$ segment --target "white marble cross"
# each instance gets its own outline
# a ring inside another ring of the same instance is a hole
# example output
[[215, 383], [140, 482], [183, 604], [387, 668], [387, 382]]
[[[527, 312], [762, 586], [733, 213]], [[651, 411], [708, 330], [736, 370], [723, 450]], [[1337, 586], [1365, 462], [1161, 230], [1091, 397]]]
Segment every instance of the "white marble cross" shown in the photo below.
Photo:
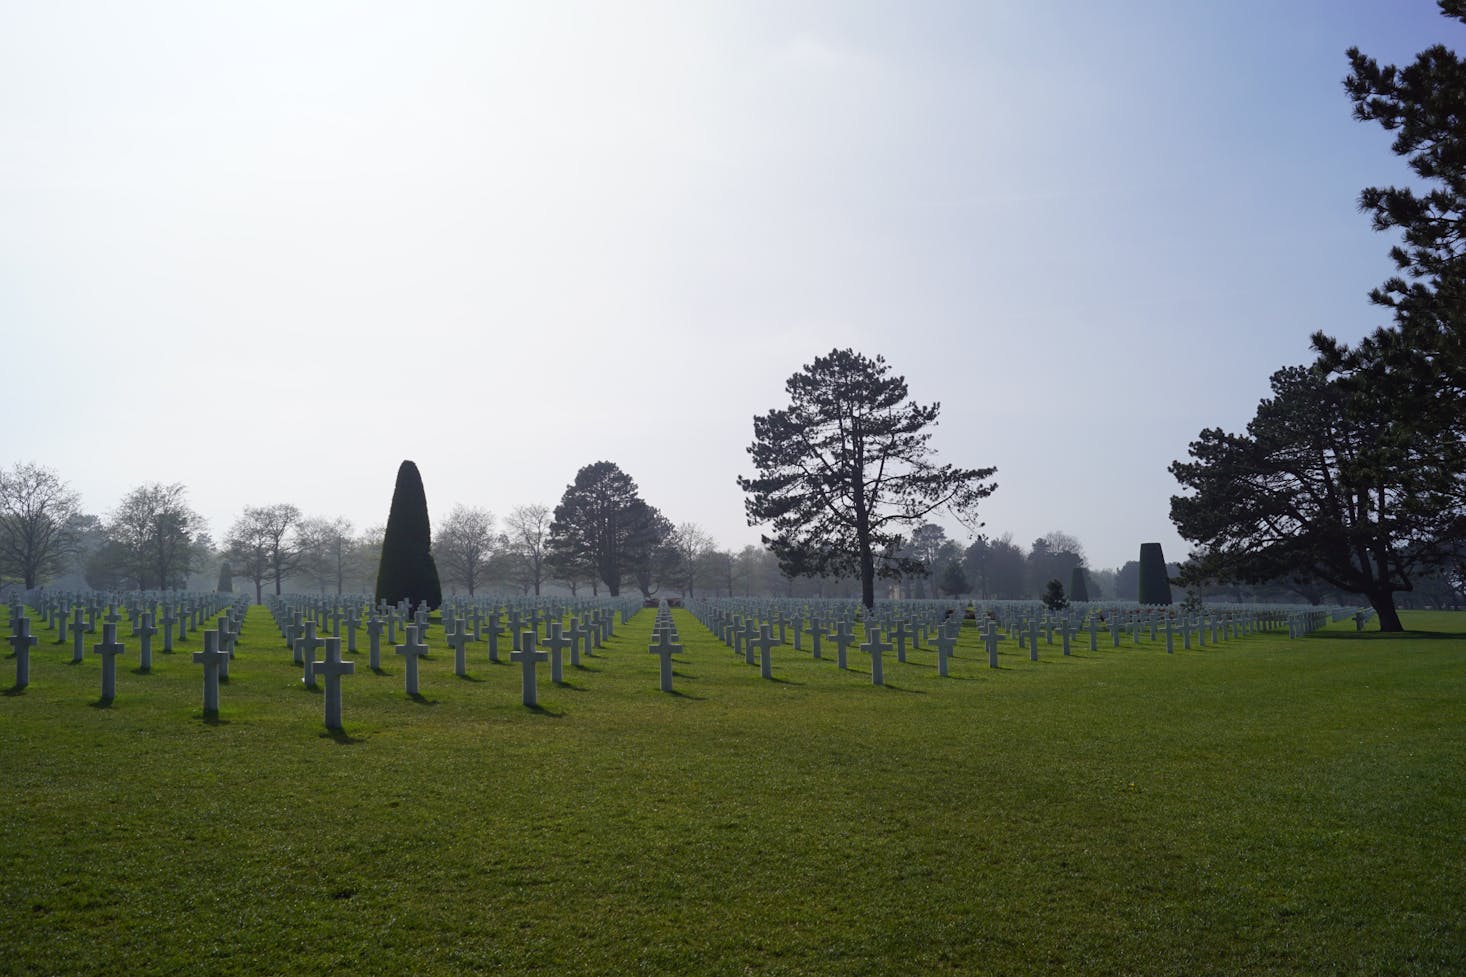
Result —
[[527, 707], [535, 707], [537, 703], [537, 675], [535, 667], [536, 663], [548, 659], [548, 654], [535, 650], [536, 632], [526, 630], [520, 637], [520, 649], [511, 652], [510, 659], [522, 663], [522, 694], [523, 704]]
[[843, 670], [848, 668], [847, 655], [847, 648], [856, 642], [849, 622], [841, 620], [837, 626], [836, 630], [831, 636], [837, 647], [837, 665], [839, 669]]
[[94, 626], [84, 620], [84, 611], [81, 607], [77, 607], [74, 612], [73, 625], [73, 664], [84, 661], [84, 640], [85, 634], [90, 633], [94, 630]]
[[487, 633], [489, 661], [493, 663], [500, 663], [498, 643], [498, 639], [506, 633], [501, 628], [501, 611], [495, 610], [487, 615]]
[[871, 666], [872, 684], [879, 686], [884, 686], [882, 653], [892, 650], [892, 645], [881, 642], [881, 635], [879, 626], [867, 625], [866, 629], [867, 635], [866, 643], [861, 645], [860, 649], [871, 656]]
[[317, 687], [314, 676], [314, 655], [316, 650], [322, 647], [324, 641], [316, 635], [316, 622], [312, 620], [305, 623], [302, 635], [295, 640], [293, 647], [297, 662], [303, 666], [303, 685], [307, 688], [313, 689]]
[[154, 624], [152, 612], [145, 611], [140, 614], [136, 629], [140, 650], [140, 668], [144, 671], [150, 671], [152, 664], [152, 637], [158, 633], [158, 629]]
[[549, 649], [552, 672], [552, 681], [558, 684], [564, 683], [562, 652], [570, 647], [571, 641], [563, 632], [563, 622], [555, 621], [547, 624], [548, 635], [543, 642], [544, 646]]
[[405, 679], [406, 695], [415, 696], [419, 694], [418, 658], [428, 653], [428, 646], [419, 641], [419, 628], [415, 625], [406, 625], [405, 629], [405, 643], [396, 647], [396, 653], [406, 658]]
[[116, 640], [116, 624], [105, 624], [103, 628], [103, 638], [101, 643], [94, 645], [93, 653], [102, 656], [102, 693], [101, 697], [104, 702], [110, 702], [115, 699], [116, 685], [116, 656], [125, 653], [125, 646]]
[[467, 675], [466, 660], [466, 645], [469, 640], [469, 633], [465, 628], [463, 622], [457, 622], [456, 626], [450, 630], [445, 628], [445, 643], [455, 651], [455, 675], [462, 677]]
[[381, 667], [380, 662], [380, 655], [381, 639], [385, 626], [383, 620], [374, 612], [365, 624], [369, 640], [369, 667], [374, 671], [379, 671]]
[[315, 662], [314, 672], [324, 680], [324, 716], [326, 729], [335, 730], [342, 729], [341, 677], [354, 673], [355, 662], [341, 660], [341, 641], [339, 637], [329, 637], [324, 641], [325, 660]]
[[13, 648], [16, 661], [17, 676], [14, 688], [18, 690], [26, 688], [29, 682], [30, 649], [38, 643], [38, 638], [30, 634], [30, 620], [23, 615], [11, 621], [15, 633], [8, 639]]
[[772, 630], [770, 624], [764, 624], [759, 627], [758, 635], [747, 640], [748, 653], [752, 655], [754, 648], [758, 650], [761, 677], [765, 679], [772, 679], [770, 648], [783, 644], [772, 636]]
[[939, 630], [935, 643], [938, 656], [938, 674], [942, 677], [948, 677], [948, 659], [954, 652], [958, 639], [955, 629], [949, 630], [944, 627]]
[[204, 666], [203, 679], [203, 712], [206, 717], [217, 716], [219, 709], [219, 682], [221, 666], [227, 661], [228, 653], [220, 649], [217, 630], [210, 629], [203, 632], [203, 650], [192, 655], [193, 662]]
[[672, 656], [682, 651], [682, 645], [676, 641], [675, 632], [670, 629], [663, 629], [658, 632], [656, 642], [651, 645], [649, 653], [660, 656], [660, 692], [673, 692], [672, 680], [673, 676], [672, 663]]
[[570, 628], [566, 631], [572, 642], [570, 649], [572, 665], [578, 667], [581, 663], [580, 658], [582, 647], [588, 656], [590, 654], [589, 642], [590, 630], [584, 623], [581, 617], [572, 617]]

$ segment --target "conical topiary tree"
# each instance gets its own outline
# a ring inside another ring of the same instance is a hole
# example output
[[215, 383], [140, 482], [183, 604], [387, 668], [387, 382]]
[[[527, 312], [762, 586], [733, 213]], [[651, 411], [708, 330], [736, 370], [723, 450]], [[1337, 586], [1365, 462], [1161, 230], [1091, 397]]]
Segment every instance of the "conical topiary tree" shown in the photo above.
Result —
[[378, 601], [394, 605], [405, 598], [413, 608], [424, 601], [435, 610], [442, 602], [441, 584], [431, 549], [431, 531], [425, 495], [418, 469], [412, 461], [406, 460], [400, 465], [382, 545], [375, 595]]
[[217, 586], [217, 592], [222, 593], [233, 593], [232, 584], [232, 569], [230, 564], [227, 560], [221, 563]]
[[1140, 548], [1139, 565], [1138, 600], [1141, 605], [1170, 605], [1173, 601], [1165, 561], [1160, 543], [1143, 543]]
[[1086, 572], [1085, 568], [1081, 566], [1075, 566], [1071, 573], [1071, 582], [1069, 590], [1069, 599], [1075, 602], [1086, 602], [1090, 600], [1087, 589]]

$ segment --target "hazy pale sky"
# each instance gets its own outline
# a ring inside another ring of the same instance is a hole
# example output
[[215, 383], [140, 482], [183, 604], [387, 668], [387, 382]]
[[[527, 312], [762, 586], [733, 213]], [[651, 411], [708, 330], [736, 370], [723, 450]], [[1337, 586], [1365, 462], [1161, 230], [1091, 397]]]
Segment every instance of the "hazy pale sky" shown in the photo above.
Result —
[[945, 462], [999, 468], [986, 529], [1024, 544], [1055, 528], [1079, 537], [1095, 567], [1118, 566], [1153, 539], [1176, 561], [1188, 552], [1166, 518], [1175, 483], [1166, 470], [1204, 426], [1244, 427], [1276, 368], [1305, 361], [1313, 329], [1355, 339], [1386, 320], [1365, 293], [1390, 274], [1389, 244], [1355, 208], [1361, 187], [1408, 179], [1381, 129], [1353, 121], [1341, 84], [1349, 45], [1400, 64], [1433, 42], [1466, 48], [1466, 32], [1428, 0], [971, 0], [955, 3], [68, 2], [0, 0], [0, 337], [6, 411], [0, 466], [31, 460], [55, 468], [99, 514], [143, 481], [182, 482], [219, 539], [245, 506], [287, 502], [364, 527], [384, 523], [398, 463], [417, 462], [435, 521], [458, 502], [504, 513], [521, 503], [554, 505], [581, 465], [614, 460], [674, 522], [696, 521], [729, 548], [755, 541], [737, 486], [756, 414], [784, 404], [786, 377], [836, 346], [885, 356], [919, 401], [943, 404], [935, 441]]

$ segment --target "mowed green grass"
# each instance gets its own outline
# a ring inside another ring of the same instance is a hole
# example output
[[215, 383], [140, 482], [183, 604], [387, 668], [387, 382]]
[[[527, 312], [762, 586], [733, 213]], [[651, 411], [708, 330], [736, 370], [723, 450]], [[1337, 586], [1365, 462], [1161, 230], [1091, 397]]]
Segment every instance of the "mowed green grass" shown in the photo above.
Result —
[[540, 711], [521, 706], [518, 665], [489, 665], [484, 645], [471, 646], [471, 678], [456, 678], [437, 629], [417, 701], [404, 695], [401, 658], [385, 653], [383, 675], [366, 669], [365, 641], [344, 687], [345, 736], [323, 730], [321, 694], [307, 691], [263, 610], [252, 609], [216, 722], [203, 721], [197, 637], [139, 675], [135, 641], [121, 662], [116, 702], [100, 706], [100, 658], [70, 666], [70, 650], [42, 631], [27, 691], [0, 699], [0, 972], [16, 974], [465, 974], [1463, 974], [1466, 956], [1466, 615], [1407, 615], [1407, 625], [1432, 634], [1353, 636], [1350, 622], [1304, 641], [1261, 635], [1168, 655], [1161, 644], [1046, 647], [1035, 664], [1010, 641], [993, 671], [968, 627], [949, 679], [938, 678], [932, 651], [885, 663], [889, 688], [871, 686], [867, 656], [852, 651], [850, 670], [777, 648], [772, 683], [677, 611], [685, 652], [676, 660], [676, 695], [659, 693], [647, 610], [558, 687], [541, 665]]

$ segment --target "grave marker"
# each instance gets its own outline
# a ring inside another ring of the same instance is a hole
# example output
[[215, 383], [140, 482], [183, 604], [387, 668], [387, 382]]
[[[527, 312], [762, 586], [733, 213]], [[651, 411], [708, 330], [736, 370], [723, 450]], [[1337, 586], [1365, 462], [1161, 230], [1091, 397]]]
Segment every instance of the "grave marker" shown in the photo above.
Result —
[[455, 675], [462, 677], [467, 676], [466, 661], [466, 645], [469, 639], [469, 634], [464, 628], [463, 622], [457, 622], [454, 628], [450, 629], [445, 627], [445, 642], [454, 650], [455, 660]]
[[756, 647], [759, 657], [761, 678], [772, 679], [771, 664], [771, 648], [783, 644], [778, 640], [773, 638], [771, 626], [767, 623], [760, 626], [758, 636], [748, 639], [748, 646], [750, 654]]
[[880, 627], [868, 625], [866, 629], [867, 635], [867, 642], [861, 645], [860, 649], [871, 656], [871, 666], [872, 684], [883, 687], [883, 672], [882, 653], [892, 650], [892, 646], [884, 643], [880, 640]]
[[650, 646], [649, 653], [660, 656], [660, 691], [668, 693], [673, 691], [672, 680], [673, 676], [672, 663], [672, 656], [682, 651], [682, 646], [675, 640], [675, 635], [671, 629], [663, 629], [658, 633], [656, 642]]
[[115, 699], [116, 683], [116, 657], [125, 652], [125, 648], [116, 638], [116, 624], [104, 624], [102, 643], [93, 646], [93, 653], [102, 656], [102, 701], [109, 703]]
[[227, 662], [228, 652], [219, 650], [218, 631], [213, 629], [203, 631], [204, 649], [192, 655], [193, 662], [204, 666], [203, 679], [203, 713], [206, 718], [217, 717], [219, 710], [219, 682], [221, 665]]
[[12, 618], [11, 623], [14, 633], [8, 640], [12, 646], [16, 660], [16, 681], [14, 687], [17, 691], [26, 688], [29, 683], [30, 649], [37, 644], [38, 639], [30, 634], [30, 620], [23, 615]]
[[571, 641], [563, 632], [563, 624], [559, 621], [554, 621], [547, 624], [548, 634], [543, 643], [549, 650], [552, 673], [552, 681], [557, 684], [563, 684], [564, 680], [563, 671], [563, 659], [562, 652], [571, 646]]
[[135, 631], [139, 641], [140, 653], [140, 668], [144, 671], [150, 671], [152, 664], [152, 638], [159, 630], [154, 626], [152, 612], [145, 612], [140, 613]]
[[293, 647], [297, 662], [302, 664], [303, 670], [302, 684], [309, 689], [317, 688], [314, 676], [314, 652], [323, 645], [323, 639], [318, 638], [316, 632], [316, 622], [312, 620], [305, 623], [304, 632], [295, 642]]
[[355, 662], [341, 660], [341, 641], [339, 637], [330, 637], [324, 641], [326, 660], [315, 662], [314, 672], [323, 678], [325, 687], [324, 702], [324, 716], [326, 729], [336, 731], [342, 730], [341, 676], [354, 674]]
[[535, 666], [537, 662], [544, 661], [549, 657], [546, 653], [535, 650], [536, 632], [524, 632], [519, 642], [520, 648], [511, 652], [510, 659], [522, 663], [522, 701], [525, 706], [532, 708], [537, 706], [537, 676]]
[[417, 625], [408, 625], [404, 627], [406, 643], [396, 646], [396, 654], [403, 656], [406, 660], [405, 677], [405, 693], [410, 696], [419, 696], [418, 658], [427, 654], [428, 646], [419, 641], [419, 631]]

